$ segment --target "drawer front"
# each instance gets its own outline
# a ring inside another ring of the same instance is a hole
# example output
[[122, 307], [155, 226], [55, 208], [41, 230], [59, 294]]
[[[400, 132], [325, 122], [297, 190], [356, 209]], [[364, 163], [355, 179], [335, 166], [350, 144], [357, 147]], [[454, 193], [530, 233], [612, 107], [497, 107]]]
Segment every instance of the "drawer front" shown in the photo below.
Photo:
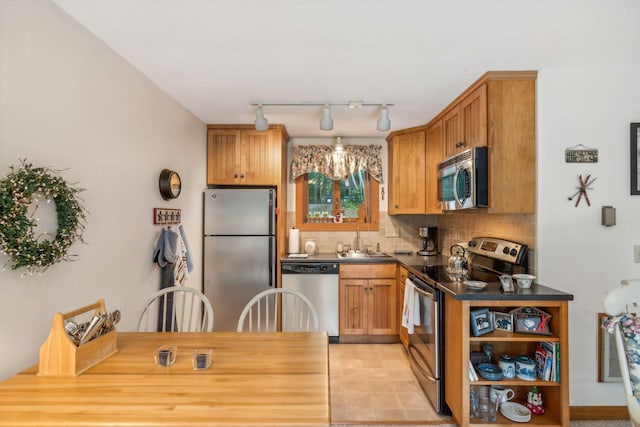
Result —
[[395, 278], [396, 274], [396, 263], [371, 263], [353, 264], [340, 264], [340, 278]]

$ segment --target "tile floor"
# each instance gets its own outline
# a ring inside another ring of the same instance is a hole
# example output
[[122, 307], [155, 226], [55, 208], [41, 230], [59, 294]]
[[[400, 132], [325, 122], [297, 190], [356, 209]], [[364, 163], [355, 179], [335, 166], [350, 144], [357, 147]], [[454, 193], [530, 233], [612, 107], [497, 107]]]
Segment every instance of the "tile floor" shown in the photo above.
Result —
[[410, 367], [406, 353], [400, 344], [331, 344], [329, 348], [331, 404], [331, 415], [332, 423], [352, 423], [359, 422], [396, 423], [400, 424], [409, 422], [433, 424], [451, 422], [451, 417], [437, 415], [425, 396]]

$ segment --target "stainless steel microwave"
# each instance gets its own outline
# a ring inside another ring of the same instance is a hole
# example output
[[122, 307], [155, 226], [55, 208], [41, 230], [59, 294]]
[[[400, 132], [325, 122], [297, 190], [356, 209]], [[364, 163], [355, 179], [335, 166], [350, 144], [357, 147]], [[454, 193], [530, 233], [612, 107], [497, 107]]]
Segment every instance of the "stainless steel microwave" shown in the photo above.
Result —
[[455, 210], [484, 207], [488, 207], [488, 174], [487, 147], [476, 147], [464, 151], [438, 163], [438, 199], [443, 210]]

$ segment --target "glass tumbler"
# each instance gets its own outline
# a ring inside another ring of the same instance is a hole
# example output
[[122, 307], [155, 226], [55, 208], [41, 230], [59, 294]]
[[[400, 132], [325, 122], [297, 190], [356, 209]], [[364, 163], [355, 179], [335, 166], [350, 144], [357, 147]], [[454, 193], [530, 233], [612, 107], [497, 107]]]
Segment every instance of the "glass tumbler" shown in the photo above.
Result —
[[211, 364], [212, 356], [212, 349], [198, 349], [193, 352], [192, 357], [192, 364], [194, 370], [205, 370], [209, 368]]

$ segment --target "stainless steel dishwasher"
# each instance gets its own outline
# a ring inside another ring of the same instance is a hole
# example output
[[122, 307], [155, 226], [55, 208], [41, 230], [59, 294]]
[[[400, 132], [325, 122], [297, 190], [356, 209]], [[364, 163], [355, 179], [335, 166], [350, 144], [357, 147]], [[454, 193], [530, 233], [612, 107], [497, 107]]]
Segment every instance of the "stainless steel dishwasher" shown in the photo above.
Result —
[[331, 342], [338, 342], [339, 338], [339, 264], [334, 262], [282, 262], [282, 288], [296, 290], [306, 296], [313, 304], [317, 311], [319, 319], [319, 329], [327, 332]]

